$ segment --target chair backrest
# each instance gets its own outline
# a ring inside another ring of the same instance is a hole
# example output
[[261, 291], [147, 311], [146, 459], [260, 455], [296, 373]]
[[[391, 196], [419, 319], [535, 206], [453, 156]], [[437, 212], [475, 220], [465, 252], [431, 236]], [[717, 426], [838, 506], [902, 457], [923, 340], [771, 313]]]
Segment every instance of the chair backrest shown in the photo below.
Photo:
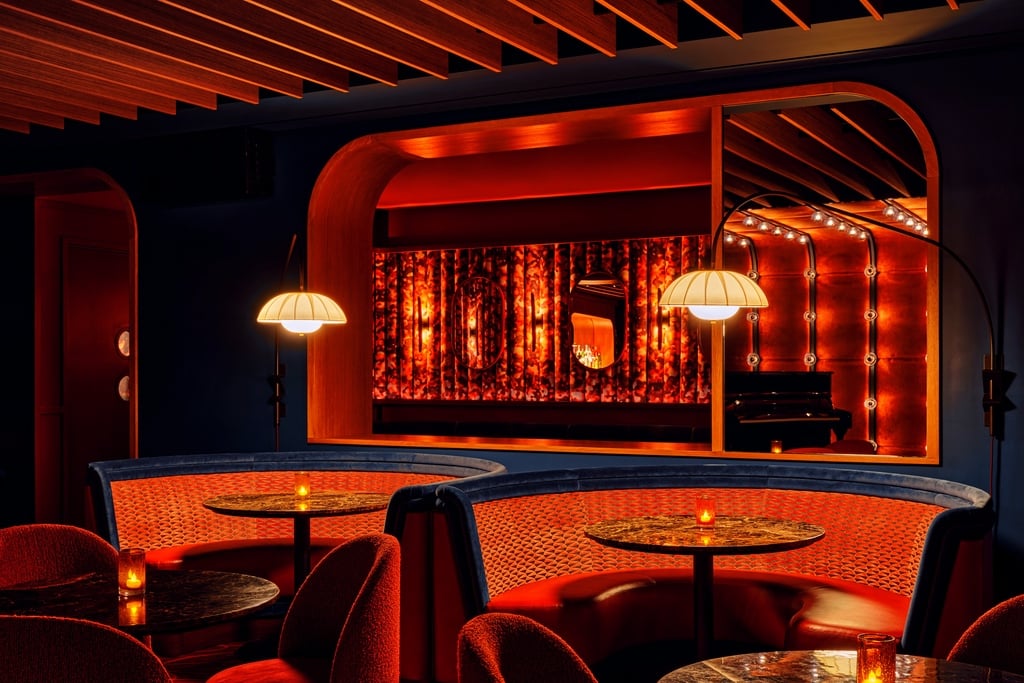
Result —
[[47, 616], [23, 616], [1, 615], [0, 620], [0, 671], [4, 680], [24, 683], [169, 683], [173, 680], [157, 655], [144, 644], [123, 632], [100, 623], [78, 619]]
[[1019, 595], [999, 603], [984, 613], [968, 628], [954, 645], [947, 656], [949, 660], [979, 665], [1014, 673], [1024, 676], [1024, 595]]
[[460, 630], [458, 642], [458, 683], [535, 683], [539, 681], [558, 681], [562, 683], [597, 683], [596, 678], [584, 662], [562, 638], [541, 624], [523, 615], [493, 612], [481, 614], [468, 621]]
[[362, 683], [397, 683], [399, 676], [400, 548], [396, 537], [382, 533], [371, 533], [354, 538], [334, 548], [313, 569], [297, 592], [283, 621], [278, 654], [281, 659], [298, 658], [331, 659], [331, 682], [358, 681]]
[[0, 587], [29, 582], [55, 582], [93, 572], [116, 572], [117, 562], [117, 552], [112, 545], [94, 533], [82, 528], [68, 525], [39, 523], [20, 525], [0, 529]]

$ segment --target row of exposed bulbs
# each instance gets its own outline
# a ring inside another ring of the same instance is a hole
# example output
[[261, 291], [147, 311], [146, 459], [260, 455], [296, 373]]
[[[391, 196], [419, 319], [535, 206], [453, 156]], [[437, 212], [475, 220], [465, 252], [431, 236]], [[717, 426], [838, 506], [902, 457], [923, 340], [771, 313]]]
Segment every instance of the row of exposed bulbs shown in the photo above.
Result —
[[[747, 213], [743, 219], [743, 225], [748, 228], [755, 228], [760, 232], [796, 241], [801, 244], [806, 244], [809, 238], [805, 233], [753, 214]], [[866, 239], [870, 233], [866, 230], [832, 214], [825, 210], [817, 209], [812, 212], [811, 220], [826, 227], [862, 240]], [[923, 236], [928, 236], [929, 231], [926, 223], [910, 211], [891, 201], [886, 201], [883, 213], [885, 217], [910, 229]], [[747, 246], [748, 242], [747, 238], [727, 232], [724, 236], [726, 243]]]
[[889, 219], [902, 224], [908, 228], [912, 229], [917, 233], [923, 236], [928, 236], [929, 232], [927, 225], [922, 219], [903, 207], [896, 203], [891, 201], [886, 201], [886, 207], [883, 212], [884, 216]]

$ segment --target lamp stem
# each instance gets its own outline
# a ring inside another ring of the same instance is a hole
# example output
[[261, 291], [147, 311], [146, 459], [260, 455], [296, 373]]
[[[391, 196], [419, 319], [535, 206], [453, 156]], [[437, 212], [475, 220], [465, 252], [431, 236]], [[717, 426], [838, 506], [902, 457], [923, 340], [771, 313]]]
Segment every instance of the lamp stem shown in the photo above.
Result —
[[[274, 346], [273, 373], [269, 379], [272, 390], [271, 402], [273, 406], [273, 416], [274, 448], [275, 452], [280, 451], [280, 428], [281, 418], [285, 416], [284, 395], [284, 380], [285, 370], [280, 361], [280, 325], [274, 325]], [[298, 233], [293, 233], [282, 272], [279, 292], [284, 290], [289, 266], [297, 243]], [[300, 273], [300, 289], [302, 289], [301, 272]]]

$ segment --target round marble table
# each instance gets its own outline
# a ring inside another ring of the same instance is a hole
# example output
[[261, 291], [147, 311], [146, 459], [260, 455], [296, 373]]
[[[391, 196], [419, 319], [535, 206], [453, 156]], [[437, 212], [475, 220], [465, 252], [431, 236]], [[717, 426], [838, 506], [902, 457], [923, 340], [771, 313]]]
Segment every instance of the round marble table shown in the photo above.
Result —
[[260, 577], [230, 572], [189, 570], [160, 570], [148, 569], [146, 595], [135, 598], [119, 598], [116, 574], [91, 573], [57, 583], [35, 584], [21, 584], [0, 589], [0, 614], [57, 616], [81, 618], [103, 623], [139, 636], [187, 630], [235, 619], [255, 612], [278, 599], [279, 589], [273, 582]]
[[584, 528], [585, 535], [599, 543], [622, 549], [665, 554], [685, 554], [693, 556], [694, 628], [696, 656], [701, 659], [708, 657], [713, 636], [713, 559], [715, 555], [732, 555], [777, 552], [807, 546], [821, 539], [826, 531], [822, 527], [804, 522], [753, 516], [717, 516], [713, 527], [697, 526], [695, 517], [690, 515], [654, 515], [601, 521]]
[[298, 497], [293, 493], [253, 493], [227, 494], [208, 499], [203, 502], [203, 506], [219, 514], [248, 517], [293, 518], [294, 568], [294, 586], [296, 591], [309, 573], [310, 567], [310, 547], [311, 543], [310, 520], [314, 517], [339, 516], [377, 511], [386, 508], [390, 500], [390, 494], [374, 492], [314, 491], [307, 496]]
[[[736, 655], [703, 661], [680, 668], [660, 678], [658, 683], [740, 683], [744, 682], [769, 683], [788, 683], [792, 681], [813, 681], [817, 683], [856, 683], [856, 652], [852, 650], [815, 650], [811, 651], [781, 651]], [[988, 668], [938, 659], [897, 654], [896, 675], [898, 683], [1024, 683], [1024, 677]]]

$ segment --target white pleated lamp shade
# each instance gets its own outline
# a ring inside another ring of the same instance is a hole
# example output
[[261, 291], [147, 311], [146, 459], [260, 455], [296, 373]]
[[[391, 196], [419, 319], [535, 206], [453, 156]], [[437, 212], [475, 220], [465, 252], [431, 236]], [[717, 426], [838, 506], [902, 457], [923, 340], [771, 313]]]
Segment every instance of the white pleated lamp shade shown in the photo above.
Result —
[[659, 304], [663, 306], [686, 307], [690, 309], [693, 315], [706, 320], [723, 320], [735, 314], [739, 308], [760, 308], [768, 306], [768, 300], [764, 292], [756, 282], [748, 276], [731, 271], [715, 270], [699, 270], [689, 272], [674, 280], [663, 293]]
[[294, 291], [277, 295], [264, 304], [256, 318], [259, 323], [281, 324], [286, 330], [301, 334], [314, 332], [325, 324], [344, 324], [348, 320], [339, 305], [328, 296], [312, 292], [302, 291]]

